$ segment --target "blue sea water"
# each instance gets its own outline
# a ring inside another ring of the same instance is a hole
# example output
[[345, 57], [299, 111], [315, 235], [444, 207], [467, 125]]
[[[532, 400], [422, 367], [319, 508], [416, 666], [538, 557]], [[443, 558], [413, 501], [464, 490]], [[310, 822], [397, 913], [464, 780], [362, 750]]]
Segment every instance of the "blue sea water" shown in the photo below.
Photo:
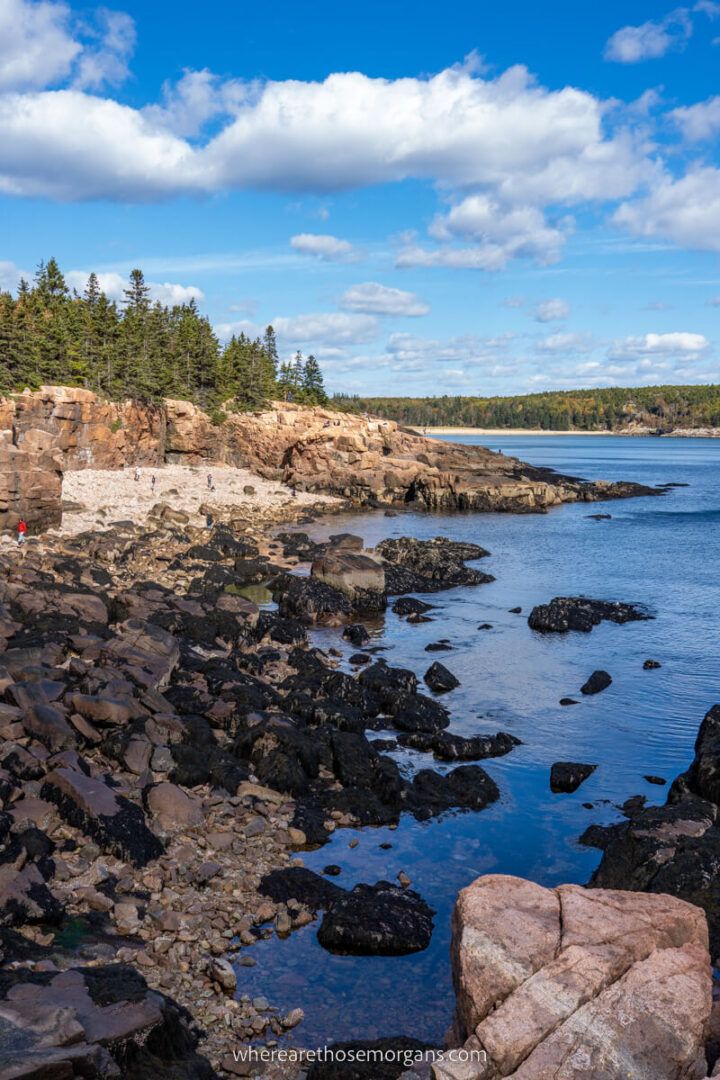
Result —
[[[499, 802], [481, 813], [453, 814], [421, 824], [406, 816], [397, 829], [338, 830], [323, 849], [305, 854], [304, 864], [318, 871], [331, 862], [341, 866], [340, 885], [395, 879], [401, 869], [437, 912], [432, 944], [424, 953], [402, 958], [332, 957], [316, 943], [316, 923], [282, 941], [272, 939], [255, 946], [256, 968], [238, 968], [241, 993], [264, 994], [283, 1010], [301, 1006], [307, 1018], [294, 1034], [296, 1044], [311, 1047], [335, 1040], [407, 1034], [440, 1041], [453, 1013], [449, 956], [450, 914], [457, 891], [484, 872], [518, 874], [547, 885], [586, 881], [599, 861], [600, 852], [578, 845], [578, 837], [589, 824], [619, 819], [619, 804], [637, 793], [662, 803], [668, 790], [647, 783], [646, 773], [671, 779], [689, 763], [698, 726], [706, 710], [720, 699], [720, 580], [718, 569], [720, 506], [720, 441], [708, 440], [573, 436], [505, 436], [482, 440], [493, 449], [587, 479], [630, 479], [650, 485], [684, 483], [661, 497], [564, 506], [544, 515], [434, 515], [412, 512], [389, 518], [381, 512], [336, 516], [308, 529], [317, 539], [342, 530], [362, 534], [368, 547], [389, 536], [443, 536], [479, 543], [492, 553], [477, 565], [497, 578], [492, 584], [443, 592], [426, 598], [436, 606], [431, 624], [409, 625], [390, 612], [370, 628], [390, 664], [412, 668], [420, 678], [434, 658], [443, 661], [462, 683], [442, 700], [451, 710], [451, 731], [466, 735], [506, 730], [524, 740], [510, 755], [482, 763], [502, 790]], [[588, 634], [540, 635], [528, 629], [530, 608], [555, 596], [577, 594], [642, 603], [656, 619], [620, 626], [605, 622]], [[549, 769], [558, 759], [598, 764], [596, 772], [571, 796], [549, 791]], [[583, 698], [577, 691], [597, 667], [612, 673], [612, 687], [595, 697]], [[439, 766], [430, 756], [407, 752], [397, 756], [404, 770]], [[314, 632], [315, 644], [352, 652], [335, 629]], [[451, 639], [453, 651], [429, 655], [424, 646], [440, 638]], [[559, 698], [568, 695], [581, 699], [577, 706], [560, 707]], [[646, 657], [660, 661], [660, 670], [642, 670]], [[611, 520], [593, 520], [590, 513], [611, 513]]]

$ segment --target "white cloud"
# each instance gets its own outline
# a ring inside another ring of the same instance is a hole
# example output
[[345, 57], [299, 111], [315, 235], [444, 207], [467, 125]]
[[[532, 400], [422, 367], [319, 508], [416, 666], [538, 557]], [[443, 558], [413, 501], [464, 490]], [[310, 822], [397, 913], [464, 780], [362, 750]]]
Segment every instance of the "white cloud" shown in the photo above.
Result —
[[415, 293], [381, 285], [375, 281], [351, 286], [341, 297], [340, 306], [346, 310], [379, 315], [411, 316], [415, 317], [427, 315], [430, 310], [429, 305], [419, 298]]
[[704, 335], [690, 332], [648, 333], [641, 336], [631, 336], [619, 341], [614, 342], [609, 351], [609, 356], [616, 360], [665, 357], [681, 360], [695, 360], [707, 353], [711, 344]]
[[487, 268], [502, 267], [512, 259], [519, 257], [531, 257], [542, 263], [556, 262], [566, 238], [564, 232], [547, 224], [543, 212], [536, 207], [528, 205], [504, 207], [496, 200], [485, 194], [475, 194], [465, 198], [454, 206], [444, 215], [437, 216], [429, 231], [434, 238], [441, 241], [457, 239], [480, 242], [476, 252], [486, 252]]
[[128, 76], [127, 64], [135, 45], [135, 23], [129, 15], [101, 7], [94, 12], [91, 20], [80, 22], [74, 20], [69, 6], [62, 2], [18, 0], [0, 0], [0, 90], [33, 90], [55, 85], [71, 77], [74, 86], [81, 89], [97, 89], [106, 84], [116, 86]]
[[554, 321], [559, 321], [568, 318], [570, 311], [570, 307], [567, 301], [561, 298], [555, 298], [541, 302], [536, 309], [534, 315], [535, 320], [542, 323]]
[[720, 307], [720, 296], [715, 296], [708, 301], [708, 305], [714, 307]]
[[[197, 287], [168, 282], [163, 283], [147, 281], [150, 299], [171, 306], [187, 303], [194, 299], [199, 302], [204, 299], [204, 293]], [[109, 298], [121, 302], [124, 298], [124, 290], [128, 288], [128, 279], [119, 273], [111, 272], [102, 272], [97, 274], [98, 282], [101, 289]], [[89, 275], [88, 271], [72, 270], [65, 275], [68, 286], [82, 293], [86, 285]]]
[[[480, 364], [494, 366], [506, 360], [514, 335], [509, 333], [496, 337], [484, 338], [469, 334], [447, 339], [438, 339], [426, 338], [406, 333], [394, 333], [389, 338], [386, 350], [396, 370], [427, 370], [429, 365], [437, 363], [443, 364], [450, 363]], [[444, 373], [444, 369], [440, 372], [440, 378]]]
[[239, 80], [224, 80], [207, 69], [197, 70], [187, 69], [176, 83], [166, 82], [162, 91], [163, 101], [161, 105], [149, 105], [142, 112], [153, 125], [184, 137], [197, 135], [209, 121], [218, 116], [232, 114], [247, 96], [247, 87]]
[[649, 21], [637, 26], [626, 26], [615, 32], [606, 43], [604, 53], [605, 59], [622, 63], [635, 63], [664, 56], [671, 48], [683, 46], [692, 35], [692, 21], [686, 8], [678, 8], [659, 22]]
[[669, 113], [670, 118], [679, 126], [685, 139], [689, 142], [698, 142], [712, 139], [720, 133], [720, 94], [692, 106], [676, 108]]
[[336, 261], [348, 259], [354, 252], [353, 245], [349, 242], [327, 234], [315, 234], [305, 233], [292, 236], [290, 243], [293, 249], [301, 253], [314, 256], [324, 261]]
[[82, 50], [82, 45], [72, 37], [69, 27], [69, 8], [64, 4], [46, 2], [30, 3], [25, 0], [0, 0], [0, 89], [38, 88], [49, 85], [69, 75], [75, 60]]
[[583, 353], [593, 350], [594, 344], [590, 335], [576, 332], [559, 332], [544, 338], [537, 342], [536, 347], [539, 352], [551, 354], [574, 353]]
[[614, 222], [640, 236], [665, 238], [681, 246], [720, 252], [720, 170], [711, 166], [694, 168], [678, 180], [666, 173], [645, 198], [622, 204], [614, 215]]
[[23, 271], [12, 261], [4, 261], [0, 260], [0, 291], [7, 291], [14, 292], [19, 284], [22, 277], [29, 282], [33, 276], [29, 272]]
[[378, 322], [373, 316], [368, 315], [334, 312], [326, 313], [304, 314], [292, 317], [277, 317], [271, 321], [279, 338], [290, 345], [305, 345], [316, 351], [322, 346], [341, 346], [366, 343], [375, 339], [378, 332]]

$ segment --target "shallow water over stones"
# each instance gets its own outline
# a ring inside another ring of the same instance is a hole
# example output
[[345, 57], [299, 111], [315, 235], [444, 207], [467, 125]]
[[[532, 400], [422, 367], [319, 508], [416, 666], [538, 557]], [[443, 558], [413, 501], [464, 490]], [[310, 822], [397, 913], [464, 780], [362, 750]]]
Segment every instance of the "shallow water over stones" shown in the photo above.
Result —
[[[576, 842], [588, 825], [619, 820], [617, 805], [640, 793], [651, 803], [663, 803], [667, 790], [645, 778], [672, 778], [689, 764], [699, 722], [720, 695], [718, 676], [720, 584], [707, 569], [715, 564], [720, 516], [720, 444], [713, 440], [565, 437], [504, 437], [491, 440], [490, 447], [588, 478], [631, 478], [647, 484], [688, 483], [690, 488], [671, 488], [661, 500], [637, 499], [611, 505], [612, 518], [595, 518], [586, 505], [565, 505], [546, 516], [401, 514], [390, 518], [382, 512], [336, 517], [305, 530], [316, 540], [344, 531], [362, 535], [367, 545], [407, 535], [425, 538], [441, 535], [481, 545], [492, 554], [474, 565], [497, 580], [432, 594], [428, 623], [411, 623], [391, 610], [365, 624], [372, 638], [362, 649], [380, 645], [389, 664], [413, 670], [420, 679], [430, 663], [427, 646], [446, 638], [453, 648], [442, 656], [461, 684], [440, 699], [450, 713], [449, 733], [466, 736], [507, 732], [523, 741], [505, 756], [484, 760], [481, 764], [500, 789], [500, 800], [479, 813], [452, 814], [423, 823], [404, 815], [397, 829], [337, 830], [323, 849], [303, 854], [305, 865], [319, 872], [330, 863], [342, 868], [333, 882], [347, 889], [359, 882], [392, 881], [404, 870], [415, 889], [437, 913], [430, 948], [408, 957], [331, 956], [316, 943], [317, 922], [283, 940], [272, 939], [254, 946], [255, 968], [238, 967], [239, 993], [266, 994], [282, 1010], [301, 1005], [307, 1018], [293, 1033], [294, 1042], [310, 1047], [337, 1039], [367, 1039], [402, 1034], [440, 1041], [454, 1009], [449, 966], [449, 915], [457, 891], [481, 873], [500, 872], [525, 876], [546, 885], [588, 880], [601, 854]], [[590, 633], [538, 634], [527, 626], [529, 611], [557, 596], [580, 596], [644, 604], [656, 619], [619, 625], [603, 621]], [[573, 794], [552, 794], [549, 768], [557, 761], [598, 763], [596, 769]], [[408, 775], [421, 768], [452, 769], [427, 753], [400, 747], [391, 753]], [[312, 631], [312, 643], [341, 651], [345, 669], [356, 648], [337, 628]], [[590, 673], [602, 668], [614, 681], [603, 693], [587, 697], [578, 692]], [[580, 702], [571, 709], [559, 705], [563, 696]], [[398, 732], [372, 732], [370, 738], [395, 737]], [[644, 670], [648, 656], [663, 666]]]

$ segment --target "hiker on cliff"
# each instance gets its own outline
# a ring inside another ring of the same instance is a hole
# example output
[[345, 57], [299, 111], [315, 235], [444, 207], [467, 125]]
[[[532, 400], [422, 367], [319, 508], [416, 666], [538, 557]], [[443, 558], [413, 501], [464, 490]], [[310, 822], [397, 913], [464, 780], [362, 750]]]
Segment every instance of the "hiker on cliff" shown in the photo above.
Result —
[[151, 477], [151, 491], [153, 495], [155, 491], [156, 482], [156, 478], [154, 474]]
[[140, 471], [138, 467], [136, 466], [134, 473], [134, 481], [137, 482], [140, 480]]
[[209, 491], [215, 491], [215, 486], [213, 480], [212, 474], [208, 473], [207, 476], [207, 486]]
[[24, 520], [20, 520], [17, 526], [17, 540], [18, 546], [22, 546], [25, 542], [27, 531], [27, 525]]

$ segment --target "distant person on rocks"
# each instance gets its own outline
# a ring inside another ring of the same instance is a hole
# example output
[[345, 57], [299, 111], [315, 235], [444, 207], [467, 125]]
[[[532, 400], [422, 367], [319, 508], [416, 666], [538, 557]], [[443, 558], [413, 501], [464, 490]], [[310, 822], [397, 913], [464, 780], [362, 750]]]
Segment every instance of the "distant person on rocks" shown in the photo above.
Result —
[[294, 499], [295, 498], [297, 497], [297, 490], [295, 486], [291, 486], [291, 495]]
[[140, 480], [140, 471], [138, 467], [136, 467], [134, 473], [134, 481], [137, 482]]
[[213, 515], [209, 512], [206, 516], [206, 527], [212, 530], [214, 522]]
[[22, 546], [25, 542], [27, 531], [27, 525], [24, 520], [20, 520], [17, 527], [17, 538], [18, 546]]
[[207, 474], [207, 484], [208, 490], [212, 492], [215, 491], [215, 486], [213, 480], [212, 474]]
[[156, 478], [154, 474], [151, 477], [151, 491], [154, 495], [156, 483]]

